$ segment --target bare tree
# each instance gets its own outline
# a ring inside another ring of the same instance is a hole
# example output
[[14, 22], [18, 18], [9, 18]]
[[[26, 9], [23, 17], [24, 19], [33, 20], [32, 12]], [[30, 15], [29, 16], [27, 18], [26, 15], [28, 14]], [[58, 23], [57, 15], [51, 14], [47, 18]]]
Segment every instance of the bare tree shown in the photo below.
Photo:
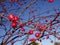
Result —
[[[60, 30], [60, 12], [56, 12], [57, 9], [53, 9], [55, 12], [56, 13], [51, 15], [45, 16], [47, 15], [41, 16], [40, 17], [41, 14], [48, 13], [48, 15], [51, 10], [46, 11], [39, 14], [35, 14], [35, 13], [37, 10], [36, 6], [34, 10], [32, 6], [38, 2], [38, 0], [30, 0], [28, 4], [28, 0], [0, 0], [0, 6], [2, 10], [0, 12], [0, 30], [3, 32], [1, 34], [3, 35], [0, 35], [0, 39], [2, 40], [0, 43], [0, 45], [6, 45], [10, 43], [12, 44], [10, 45], [15, 45], [13, 44], [19, 41], [22, 41], [23, 39], [23, 45], [28, 45], [32, 44], [33, 42], [33, 45], [38, 44], [34, 42], [37, 40], [41, 42], [43, 39], [50, 39], [52, 43], [54, 41], [48, 37], [51, 35], [52, 35], [56, 38], [60, 40], [60, 39], [59, 35], [60, 36], [59, 32], [60, 34], [59, 28]], [[36, 38], [29, 38], [30, 35], [35, 35]], [[28, 14], [27, 15], [26, 17], [25, 12], [26, 10]], [[16, 15], [13, 13], [18, 13], [19, 11], [19, 13], [20, 14]], [[31, 43], [29, 44], [28, 43], [28, 39]], [[26, 20], [24, 17], [24, 16], [27, 18]], [[12, 10], [13, 14], [11, 13]], [[50, 3], [52, 3], [51, 0]], [[37, 32], [37, 33], [34, 32], [38, 31]], [[16, 4], [16, 9], [15, 7]], [[30, 11], [27, 11], [28, 10]]]

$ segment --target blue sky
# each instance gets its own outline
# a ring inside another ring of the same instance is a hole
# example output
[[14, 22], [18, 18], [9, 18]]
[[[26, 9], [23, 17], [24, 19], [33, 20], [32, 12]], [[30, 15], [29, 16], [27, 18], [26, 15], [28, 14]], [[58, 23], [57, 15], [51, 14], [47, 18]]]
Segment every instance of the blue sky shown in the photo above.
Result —
[[[27, 15], [29, 15], [29, 11], [32, 9], [36, 10], [34, 13], [31, 14], [30, 15], [34, 15], [34, 14], [37, 14], [41, 16], [48, 16], [48, 15], [55, 14], [54, 7], [57, 10], [58, 13], [60, 11], [60, 0], [54, 0], [54, 2], [53, 3], [50, 3], [48, 1], [44, 2], [42, 0], [38, 0], [37, 3], [33, 4], [33, 5], [31, 5], [31, 7], [24, 12], [24, 14], [21, 16], [21, 18], [26, 19], [21, 22], [25, 22], [28, 21], [28, 16]], [[14, 3], [12, 7], [10, 7], [10, 5], [9, 2], [5, 3], [6, 6], [5, 6], [8, 10], [11, 10], [11, 11], [8, 12], [11, 13], [15, 14], [17, 16], [20, 15], [20, 12], [23, 11], [23, 8], [25, 8], [27, 4], [28, 5], [30, 1], [26, 0], [28, 2], [22, 6], [19, 6], [17, 7], [16, 3]], [[46, 39], [45, 39], [42, 41], [42, 45], [54, 45], [54, 43], [56, 41], [60, 42], [60, 41], [55, 38], [56, 37], [50, 36], [51, 39], [54, 41], [52, 44], [49, 39], [46, 40]], [[23, 41], [17, 42], [14, 45], [21, 45], [23, 43]], [[11, 9], [21, 8], [19, 10], [16, 11], [15, 10], [11, 10]], [[2, 33], [4, 34], [4, 32], [0, 31], [0, 35], [2, 35]], [[2, 11], [2, 8], [0, 8], [0, 13]], [[50, 13], [47, 13], [48, 10], [50, 10]], [[5, 13], [7, 17], [9, 14]], [[30, 38], [35, 36], [30, 36]], [[27, 27], [26, 30], [29, 30]], [[0, 30], [4, 30], [0, 28]], [[6, 25], [9, 24], [7, 23]], [[0, 41], [2, 40], [0, 39]], [[9, 43], [8, 45], [10, 45]], [[9, 9], [9, 8], [11, 8]], [[23, 3], [23, 2], [22, 3]], [[3, 12], [2, 12], [3, 13]], [[9, 27], [8, 27], [9, 28]], [[20, 39], [20, 38], [19, 38]]]

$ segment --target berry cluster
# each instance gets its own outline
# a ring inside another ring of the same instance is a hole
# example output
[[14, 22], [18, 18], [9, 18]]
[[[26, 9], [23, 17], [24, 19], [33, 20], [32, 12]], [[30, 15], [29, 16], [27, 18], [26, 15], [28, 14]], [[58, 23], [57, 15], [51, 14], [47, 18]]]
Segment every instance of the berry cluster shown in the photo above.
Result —
[[12, 21], [12, 25], [11, 23], [12, 28], [16, 28], [17, 24], [17, 22], [19, 19], [20, 18], [14, 15], [15, 14], [10, 14], [8, 17], [9, 20]]
[[[15, 14], [10, 14], [8, 17], [8, 19], [12, 22], [11, 25], [13, 29], [14, 27], [14, 30], [17, 26], [17, 22], [19, 21], [19, 17], [14, 15]], [[23, 23], [21, 22], [20, 21], [19, 25], [22, 31], [26, 31], [25, 30], [23, 26]]]

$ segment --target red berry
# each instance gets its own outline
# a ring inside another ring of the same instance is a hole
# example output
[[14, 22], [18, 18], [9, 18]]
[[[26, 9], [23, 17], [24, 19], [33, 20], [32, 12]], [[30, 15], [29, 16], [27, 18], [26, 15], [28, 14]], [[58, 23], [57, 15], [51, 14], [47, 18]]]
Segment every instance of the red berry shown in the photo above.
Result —
[[19, 25], [20, 25], [20, 29], [21, 28], [23, 27], [23, 23], [21, 21]]
[[40, 37], [40, 33], [36, 33], [35, 35], [36, 37]]
[[42, 29], [46, 29], [48, 27], [45, 25], [41, 25], [40, 27], [41, 31]]
[[50, 20], [50, 23], [54, 22], [52, 21], [54, 20]]
[[15, 16], [14, 19], [16, 21], [20, 20], [19, 19], [19, 17]]
[[24, 31], [26, 30], [22, 27], [21, 30]]
[[41, 30], [43, 26], [41, 24], [40, 28]]
[[39, 31], [42, 32], [44, 30], [40, 29]]
[[33, 34], [33, 30], [29, 30], [29, 34]]
[[53, 2], [55, 1], [53, 0], [48, 0], [48, 2], [52, 3]]
[[29, 14], [34, 13], [36, 11], [34, 10], [30, 10]]
[[17, 25], [16, 22], [12, 22], [11, 26], [13, 27], [11, 28], [16, 28]]
[[31, 38], [30, 40], [31, 42], [35, 41], [35, 38]]
[[14, 20], [14, 17], [16, 17], [12, 14], [11, 13], [8, 17], [8, 18], [10, 21]]

